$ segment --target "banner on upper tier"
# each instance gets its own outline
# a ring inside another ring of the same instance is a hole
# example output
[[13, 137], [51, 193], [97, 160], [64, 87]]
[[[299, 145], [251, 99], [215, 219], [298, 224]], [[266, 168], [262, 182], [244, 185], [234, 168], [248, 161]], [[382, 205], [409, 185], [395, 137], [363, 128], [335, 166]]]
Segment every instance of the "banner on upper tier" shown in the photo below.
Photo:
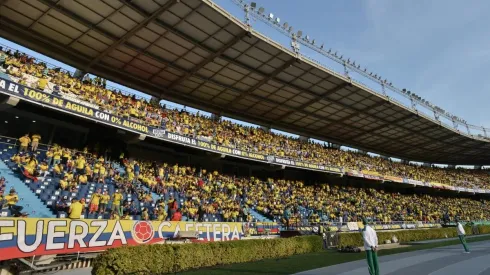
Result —
[[364, 178], [374, 180], [383, 180], [383, 176], [377, 172], [368, 170], [362, 170], [362, 174], [364, 175]]
[[81, 252], [100, 251], [111, 248], [127, 245], [154, 244], [164, 243], [166, 239], [176, 237], [180, 231], [198, 231], [199, 237], [196, 242], [239, 240], [243, 237], [243, 223], [214, 223], [176, 222], [164, 221], [160, 222], [152, 221], [110, 220], [81, 220], [59, 219], [45, 219], [27, 218], [23, 219], [13, 218], [0, 218], [0, 261], [9, 259], [52, 254], [67, 254]]
[[359, 172], [361, 171], [355, 170], [347, 170], [346, 173], [348, 176], [360, 177], [364, 177], [363, 173]]
[[404, 182], [403, 178], [394, 176], [384, 176], [384, 180], [393, 182], [402, 183]]
[[313, 163], [302, 161], [288, 159], [284, 158], [280, 158], [273, 156], [269, 156], [269, 162], [273, 163], [277, 165], [283, 165], [293, 167], [303, 168], [307, 169], [314, 170], [326, 171], [334, 173], [343, 173], [343, 169], [339, 167], [323, 165], [320, 165]]
[[242, 150], [214, 144], [202, 138], [197, 139], [174, 133], [170, 133], [164, 129], [156, 128], [139, 123], [139, 120], [131, 118], [123, 118], [104, 111], [100, 111], [97, 106], [88, 102], [79, 99], [68, 93], [60, 92], [55, 92], [50, 88], [43, 91], [30, 88], [26, 86], [18, 84], [12, 80], [17, 78], [8, 79], [0, 78], [0, 93], [11, 95], [42, 105], [47, 105], [59, 109], [87, 118], [120, 128], [132, 131], [155, 138], [172, 142], [221, 154], [239, 157], [252, 160], [313, 170], [325, 171], [335, 173], [341, 173], [344, 171], [339, 167], [322, 165], [301, 161], [282, 159], [273, 156], [250, 152]]

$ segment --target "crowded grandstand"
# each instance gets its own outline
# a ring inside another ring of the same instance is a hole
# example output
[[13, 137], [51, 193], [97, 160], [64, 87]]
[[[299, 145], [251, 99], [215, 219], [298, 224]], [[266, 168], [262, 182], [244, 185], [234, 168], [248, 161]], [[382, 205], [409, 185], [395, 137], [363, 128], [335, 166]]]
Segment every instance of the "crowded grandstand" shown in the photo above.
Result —
[[[490, 172], [482, 166], [485, 153], [472, 158], [470, 153], [459, 155], [448, 151], [427, 156], [428, 160], [437, 160], [451, 154], [450, 167], [409, 161], [411, 156], [426, 157], [422, 153], [432, 137], [419, 129], [414, 135], [424, 135], [426, 145], [409, 151], [410, 143], [396, 156], [369, 154], [363, 149], [372, 145], [360, 142], [359, 146], [368, 146], [358, 150], [341, 146], [336, 136], [335, 142], [319, 141], [303, 136], [286, 135], [271, 131], [270, 127], [240, 123], [203, 110], [194, 112], [160, 103], [166, 94], [157, 91], [150, 97], [144, 97], [110, 86], [110, 78], [93, 75], [81, 70], [71, 71], [52, 65], [14, 48], [0, 45], [0, 114], [5, 120], [0, 130], [0, 211], [2, 217], [11, 218], [9, 227], [22, 228], [17, 222], [30, 218], [65, 220], [99, 220], [114, 226], [114, 233], [120, 221], [135, 221], [134, 225], [125, 224], [118, 245], [152, 243], [177, 237], [179, 231], [185, 231], [195, 226], [197, 232], [194, 241], [233, 240], [255, 233], [278, 234], [289, 230], [326, 231], [358, 230], [362, 220], [379, 225], [382, 230], [422, 227], [439, 227], [457, 220], [479, 222], [490, 221]], [[245, 97], [290, 66], [301, 58], [296, 57], [278, 67], [282, 69], [248, 87], [251, 91], [238, 97]], [[467, 139], [475, 149], [483, 140], [437, 126], [437, 131], [452, 132], [443, 137]], [[176, 86], [194, 76], [199, 68], [185, 74], [167, 86]], [[390, 122], [356, 134], [360, 137], [389, 126]], [[460, 161], [471, 160], [477, 167], [470, 169], [456, 166]], [[405, 119], [423, 120], [431, 126], [432, 121], [410, 113]], [[332, 88], [333, 92], [352, 86], [352, 82]], [[165, 11], [179, 1], [169, 1], [160, 12]], [[284, 119], [295, 114], [293, 109], [280, 116]], [[398, 138], [389, 138], [394, 140], [388, 152], [393, 152]], [[314, 98], [300, 105], [305, 108], [314, 103]], [[247, 31], [232, 40], [237, 41], [247, 36]], [[352, 112], [345, 117], [353, 118], [362, 111]], [[102, 53], [96, 59], [88, 68], [105, 57]], [[34, 225], [23, 233], [35, 234]], [[152, 240], [154, 232], [161, 232], [159, 239]], [[52, 4], [52, 9], [72, 15]], [[180, 228], [178, 222], [188, 222], [184, 230]], [[152, 23], [142, 21], [141, 28]], [[407, 159], [397, 159], [406, 152]], [[204, 226], [208, 232], [198, 229]]]
[[[239, 178], [204, 169], [175, 163], [165, 163], [128, 159], [121, 153], [120, 172], [102, 156], [89, 154], [86, 148], [65, 148], [55, 145], [45, 147], [41, 154], [37, 154], [41, 137], [37, 134], [26, 135], [10, 141], [15, 145], [9, 152], [11, 164], [19, 167], [23, 174], [29, 178], [52, 176], [58, 185], [48, 191], [61, 190], [50, 203], [59, 216], [67, 216], [67, 204], [72, 201], [65, 195], [91, 183], [106, 185], [103, 191], [99, 188], [85, 197], [77, 197], [89, 206], [76, 216], [95, 218], [94, 214], [105, 214], [106, 218], [127, 218], [130, 213], [137, 219], [171, 220], [178, 209], [186, 219], [201, 220], [209, 215], [220, 221], [251, 221], [248, 208], [254, 209], [272, 220], [281, 222], [284, 216], [299, 221], [327, 222], [355, 220], [360, 213], [375, 220], [384, 222], [412, 220], [439, 221], [445, 216], [451, 218], [458, 216], [473, 220], [487, 220], [488, 213], [485, 202], [481, 200], [388, 192], [381, 190], [333, 186], [320, 182], [315, 185], [305, 185], [302, 181], [270, 178]], [[437, 168], [406, 164], [370, 155], [326, 147], [317, 143], [296, 139], [254, 127], [247, 127], [225, 120], [219, 120], [181, 110], [174, 110], [158, 105], [153, 105], [143, 98], [139, 99], [107, 88], [104, 80], [87, 76], [79, 80], [66, 71], [49, 67], [43, 62], [11, 49], [7, 49], [1, 52], [2, 67], [9, 78], [22, 85], [96, 106], [99, 110], [144, 126], [151, 127], [217, 145], [249, 152], [314, 163], [325, 166], [339, 167], [346, 171], [351, 170], [397, 178], [407, 178], [415, 181], [436, 183], [445, 186], [472, 188], [488, 188], [490, 174], [485, 170]], [[136, 198], [130, 201], [114, 197], [118, 191], [125, 198]], [[140, 208], [138, 201], [154, 206]], [[107, 189], [106, 181], [114, 185], [111, 189]], [[155, 201], [150, 193], [161, 196]], [[15, 204], [14, 200], [8, 200], [7, 206]], [[142, 189], [142, 184], [149, 189]]]

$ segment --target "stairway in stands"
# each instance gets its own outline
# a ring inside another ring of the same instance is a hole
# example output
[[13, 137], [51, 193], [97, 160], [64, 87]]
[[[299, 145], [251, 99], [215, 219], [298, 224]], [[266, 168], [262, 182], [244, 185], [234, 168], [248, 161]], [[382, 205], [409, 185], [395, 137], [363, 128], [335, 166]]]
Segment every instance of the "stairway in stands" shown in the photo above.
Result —
[[[67, 213], [62, 212], [58, 213], [55, 208], [57, 202], [61, 197], [66, 196], [69, 203], [74, 198], [79, 200], [85, 197], [87, 210], [92, 194], [99, 188], [103, 191], [107, 191], [111, 196], [115, 191], [116, 187], [109, 179], [104, 183], [100, 183], [90, 182], [86, 185], [82, 185], [74, 192], [65, 191], [59, 189], [59, 178], [48, 176], [44, 178], [39, 178], [37, 182], [27, 179], [21, 174], [18, 165], [9, 160], [18, 150], [14, 145], [15, 141], [4, 137], [0, 137], [0, 173], [7, 179], [7, 193], [11, 186], [15, 187], [21, 201], [17, 204], [24, 207], [23, 212], [27, 212], [32, 217], [66, 217]], [[84, 213], [84, 217], [91, 219], [109, 218], [112, 205], [110, 202], [106, 214], [100, 215]], [[124, 200], [134, 201], [139, 209], [143, 204], [139, 202], [136, 193], [130, 197], [124, 196]], [[44, 160], [46, 148], [40, 146], [37, 158], [40, 161]], [[2, 216], [10, 215], [9, 211], [2, 209]], [[133, 215], [130, 219], [140, 219], [140, 215]]]
[[250, 215], [253, 217], [254, 221], [261, 222], [272, 222], [272, 220], [266, 217], [253, 209], [250, 209]]
[[[10, 158], [15, 152], [15, 148], [11, 141], [4, 138], [0, 138], [0, 176], [6, 179], [6, 187], [5, 193], [8, 193], [12, 187], [15, 189], [19, 197], [19, 202], [16, 204], [25, 208], [21, 211], [27, 213], [30, 217], [51, 218], [55, 217], [54, 213], [28, 188], [29, 183], [22, 179], [17, 174], [18, 170], [11, 170], [18, 168], [11, 166], [9, 166]], [[10, 212], [7, 208], [1, 209], [0, 216], [10, 216]]]

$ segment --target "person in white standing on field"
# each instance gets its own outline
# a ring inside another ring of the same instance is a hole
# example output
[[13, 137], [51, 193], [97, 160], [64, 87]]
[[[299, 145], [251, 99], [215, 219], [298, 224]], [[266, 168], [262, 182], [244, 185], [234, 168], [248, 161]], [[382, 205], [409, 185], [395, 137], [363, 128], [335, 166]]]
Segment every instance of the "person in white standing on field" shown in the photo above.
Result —
[[367, 219], [363, 218], [363, 222], [364, 228], [361, 230], [364, 243], [364, 248], [365, 248], [368, 265], [369, 275], [380, 275], [377, 253], [378, 245], [378, 240], [377, 235], [374, 229], [368, 225]]
[[459, 239], [463, 246], [465, 251], [464, 253], [470, 253], [469, 248], [467, 246], [465, 238], [465, 231], [463, 225], [458, 221], [460, 220], [456, 219], [457, 225], [457, 232]]

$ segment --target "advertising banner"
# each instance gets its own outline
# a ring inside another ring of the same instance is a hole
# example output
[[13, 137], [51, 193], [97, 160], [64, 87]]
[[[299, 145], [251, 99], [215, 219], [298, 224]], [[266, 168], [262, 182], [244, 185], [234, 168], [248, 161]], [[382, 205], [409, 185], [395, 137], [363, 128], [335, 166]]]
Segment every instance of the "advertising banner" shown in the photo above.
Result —
[[[429, 183], [424, 183], [420, 181], [409, 179], [404, 179], [394, 176], [384, 176], [376, 172], [367, 170], [362, 171], [352, 170], [346, 170], [340, 167], [317, 164], [299, 160], [295, 160], [257, 153], [245, 151], [211, 143], [203, 138], [194, 138], [181, 135], [176, 133], [172, 133], [160, 128], [156, 128], [143, 124], [138, 120], [130, 118], [124, 118], [105, 111], [101, 111], [97, 105], [80, 99], [73, 94], [62, 92], [64, 91], [55, 92], [52, 83], [48, 83], [47, 88], [43, 91], [30, 88], [16, 83], [17, 78], [11, 76], [10, 79], [0, 78], [0, 93], [17, 97], [40, 105], [47, 106], [95, 121], [162, 140], [204, 150], [226, 155], [257, 161], [286, 166], [332, 173], [345, 174], [356, 177], [363, 177], [367, 179], [378, 180], [386, 180], [396, 182], [403, 182], [415, 185], [448, 189], [454, 190], [454, 187], [449, 187], [437, 182]], [[29, 83], [34, 87], [37, 83], [37, 78], [31, 77], [27, 77]], [[473, 189], [469, 190], [464, 191], [473, 192], [478, 191]], [[489, 190], [479, 192], [484, 193], [490, 192]]]
[[357, 177], [364, 177], [364, 176], [360, 171], [356, 170], [347, 170], [346, 173], [347, 175]]
[[156, 128], [142, 124], [135, 120], [120, 117], [107, 112], [100, 111], [97, 105], [79, 99], [72, 94], [61, 92], [57, 93], [37, 90], [18, 84], [14, 81], [0, 78], [0, 92], [8, 95], [12, 95], [41, 105], [48, 106], [65, 111], [93, 120], [105, 123], [105, 124], [147, 135], [150, 137], [218, 153], [258, 161], [301, 168], [337, 173], [343, 173], [342, 168], [333, 166], [320, 165], [313, 163], [279, 158], [258, 153], [249, 152], [224, 146], [217, 145], [201, 139], [197, 139], [169, 132], [164, 129]]
[[364, 175], [364, 178], [374, 180], [383, 180], [383, 176], [377, 172], [373, 171], [366, 170], [362, 170], [362, 174]]
[[384, 176], [384, 180], [393, 182], [402, 183], [404, 182], [403, 179], [404, 178], [392, 176]]
[[197, 231], [199, 236], [196, 242], [239, 240], [243, 237], [243, 228], [242, 223], [200, 223], [188, 222], [113, 220], [88, 220], [17, 218], [0, 218], [0, 261], [15, 258], [54, 254], [67, 254], [81, 252], [100, 251], [111, 248], [127, 245], [151, 244], [164, 243], [166, 239], [176, 237], [180, 231]]

